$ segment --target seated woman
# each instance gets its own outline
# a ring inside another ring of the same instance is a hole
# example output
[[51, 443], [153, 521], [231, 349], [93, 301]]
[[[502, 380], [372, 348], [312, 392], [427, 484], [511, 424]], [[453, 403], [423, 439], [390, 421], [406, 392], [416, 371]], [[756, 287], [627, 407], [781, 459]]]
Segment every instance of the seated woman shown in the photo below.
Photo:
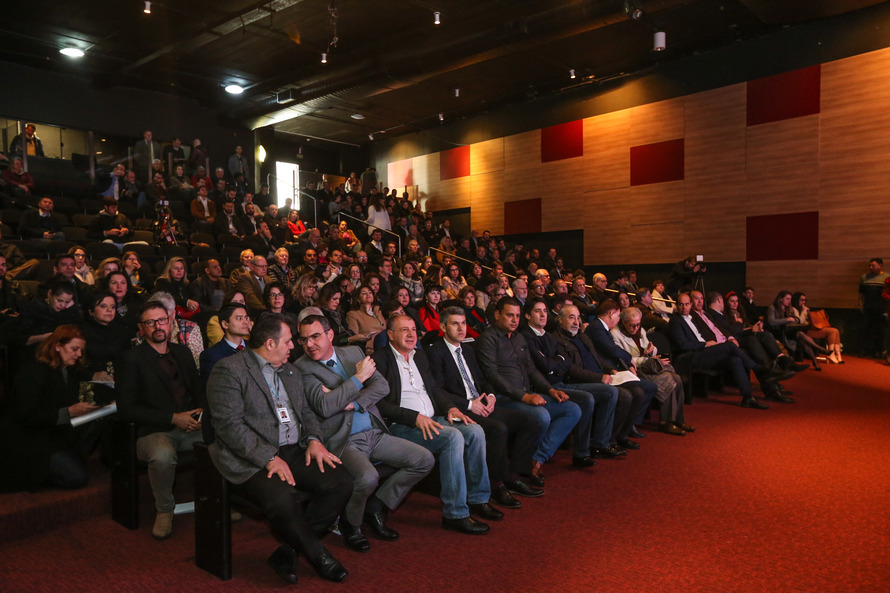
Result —
[[[208, 321], [205, 331], [207, 339], [207, 346], [208, 348], [216, 344], [224, 338], [224, 332], [219, 322], [218, 315], [213, 315]], [[232, 303], [246, 305], [246, 300], [243, 293], [234, 289], [230, 289], [225, 296], [222, 302], [221, 309]], [[245, 339], [249, 338], [245, 335]]]
[[469, 275], [466, 279], [467, 284], [475, 287], [478, 281], [484, 277], [484, 271], [482, 265], [478, 261], [473, 263], [471, 267], [471, 271]]
[[300, 220], [299, 211], [295, 209], [291, 209], [288, 213], [285, 225], [285, 243], [295, 243], [301, 235], [307, 230], [303, 222]]
[[68, 254], [73, 256], [75, 261], [75, 276], [82, 282], [92, 287], [96, 282], [95, 278], [89, 266], [86, 262], [87, 258], [86, 253], [84, 248], [78, 245], [69, 249]]
[[168, 260], [164, 270], [154, 283], [154, 292], [165, 292], [171, 295], [175, 301], [177, 315], [184, 318], [189, 319], [199, 308], [198, 302], [188, 298], [188, 287], [189, 281], [186, 274], [186, 260], [180, 256], [174, 256]]
[[271, 282], [266, 285], [263, 294], [263, 302], [268, 312], [275, 313], [283, 313], [287, 303], [287, 294], [284, 287], [277, 282]]
[[143, 298], [130, 286], [129, 276], [122, 270], [109, 273], [104, 277], [101, 288], [115, 296], [116, 302], [116, 317], [135, 337], [139, 309], [143, 302]]
[[298, 277], [293, 286], [291, 294], [291, 300], [287, 311], [295, 315], [299, 315], [300, 311], [305, 308], [310, 306], [314, 306], [317, 294], [317, 288], [318, 278], [312, 274], [305, 274]]
[[75, 304], [75, 287], [65, 279], [51, 279], [47, 284], [48, 288], [45, 297], [32, 300], [23, 311], [20, 319], [19, 340], [21, 346], [33, 346], [44, 341], [60, 325], [80, 323], [81, 317], [81, 311]]
[[447, 268], [447, 273], [442, 279], [442, 283], [443, 291], [448, 299], [458, 299], [460, 291], [468, 284], [461, 274], [460, 267], [455, 263], [451, 263]]
[[459, 292], [457, 298], [460, 307], [462, 307], [466, 315], [467, 331], [466, 335], [471, 338], [476, 339], [488, 326], [485, 310], [476, 306], [476, 302], [475, 289], [470, 286], [464, 286]]
[[334, 344], [339, 346], [352, 345], [363, 347], [368, 338], [365, 334], [355, 334], [348, 328], [341, 307], [342, 292], [335, 282], [331, 282], [323, 286], [319, 293], [317, 303], [324, 315], [328, 320], [334, 333]]
[[376, 298], [370, 286], [364, 285], [359, 289], [353, 310], [349, 311], [346, 316], [346, 324], [354, 334], [368, 336], [368, 340], [365, 346], [365, 351], [369, 354], [373, 352], [373, 336], [385, 329], [385, 320], [380, 311], [380, 307], [375, 303]]
[[114, 257], [110, 257], [102, 260], [97, 266], [93, 274], [95, 287], [103, 284], [105, 277], [113, 271], [120, 271], [122, 264], [120, 258]]
[[399, 286], [392, 294], [391, 300], [398, 303], [401, 307], [403, 312], [411, 317], [414, 321], [419, 335], [422, 336], [426, 333], [425, 329], [419, 318], [418, 311], [413, 304], [410, 294], [407, 288], [403, 286]]
[[441, 330], [438, 310], [441, 299], [442, 287], [437, 284], [429, 284], [425, 283], [426, 293], [424, 303], [420, 307], [418, 311], [418, 315], [423, 327], [423, 331], [428, 332], [434, 332], [434, 335], [442, 336], [445, 334]]
[[356, 252], [361, 250], [361, 243], [353, 231], [348, 228], [347, 220], [341, 220], [338, 228], [340, 241], [341, 240], [346, 248], [348, 253]]
[[796, 349], [796, 355], [801, 358], [805, 356], [812, 361], [813, 369], [820, 372], [821, 368], [814, 353], [830, 354], [828, 350], [822, 347], [806, 334], [808, 326], [801, 323], [791, 307], [792, 295], [789, 291], [784, 290], [779, 292], [773, 302], [767, 309], [767, 323], [771, 331], [775, 334], [779, 334], [776, 338], [784, 338], [789, 347]]
[[79, 401], [79, 379], [77, 375], [85, 347], [85, 341], [79, 329], [73, 325], [63, 325], [56, 328], [39, 346], [36, 358], [21, 369], [16, 376], [10, 397], [9, 408], [0, 425], [0, 481], [3, 491], [34, 491], [42, 487], [76, 489], [85, 486], [89, 477], [85, 460], [86, 448], [81, 439], [84, 430], [71, 427], [71, 420], [98, 409], [96, 405]]
[[[94, 381], [113, 381], [115, 363], [119, 355], [130, 348], [134, 334], [116, 316], [116, 297], [107, 291], [97, 291], [92, 294], [87, 302], [87, 316], [80, 327], [87, 344], [83, 361], [85, 365], [87, 378]], [[111, 387], [103, 385], [93, 385], [94, 400], [103, 403], [108, 403], [115, 398]]]
[[833, 364], [844, 364], [841, 353], [842, 349], [839, 330], [829, 325], [817, 328], [814, 325], [810, 315], [810, 309], [807, 305], [807, 298], [805, 294], [801, 292], [793, 293], [791, 304], [793, 313], [798, 319], [800, 323], [809, 325], [805, 335], [815, 339], [825, 339], [827, 342], [827, 348], [830, 352], [827, 359]]
[[412, 302], [416, 302], [421, 301], [424, 295], [423, 284], [423, 279], [415, 262], [411, 261], [405, 261], [402, 266], [399, 278], [400, 282], [406, 289]]
[[129, 278], [129, 283], [133, 290], [138, 294], [143, 294], [149, 290], [153, 284], [153, 277], [142, 269], [143, 266], [137, 253], [133, 251], [124, 251], [121, 258], [123, 266], [123, 270]]
[[660, 404], [659, 411], [659, 431], [682, 437], [687, 432], [694, 432], [694, 427], [685, 424], [684, 403], [685, 398], [682, 379], [676, 373], [671, 365], [659, 358], [657, 348], [648, 339], [646, 331], [641, 327], [642, 312], [633, 306], [621, 310], [618, 325], [611, 330], [612, 339], [616, 345], [630, 354], [639, 375], [654, 382], [659, 386], [655, 397]]

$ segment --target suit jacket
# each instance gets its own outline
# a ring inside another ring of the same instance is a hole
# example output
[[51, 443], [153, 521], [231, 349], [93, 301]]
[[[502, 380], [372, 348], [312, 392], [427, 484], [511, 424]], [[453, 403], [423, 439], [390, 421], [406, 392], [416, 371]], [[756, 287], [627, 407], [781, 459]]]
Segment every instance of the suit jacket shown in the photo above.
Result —
[[671, 317], [669, 324], [668, 331], [669, 338], [672, 346], [672, 352], [679, 354], [686, 352], [696, 352], [705, 348], [705, 343], [698, 340], [698, 339], [679, 313], [675, 312]]
[[202, 384], [206, 386], [213, 368], [220, 360], [236, 354], [240, 351], [235, 348], [232, 348], [224, 338], [212, 346], [202, 351], [200, 355], [200, 362], [199, 367]]
[[[468, 408], [469, 400], [467, 399], [465, 386], [458, 366], [444, 338], [441, 338], [432, 343], [427, 349], [433, 375], [437, 385], [439, 385], [455, 399], [463, 402], [460, 410], [466, 412]], [[474, 386], [479, 394], [485, 393], [494, 394], [494, 387], [486, 380], [478, 363], [474, 349], [469, 344], [461, 345], [461, 353], [468, 371], [473, 380]]]
[[[190, 212], [193, 218], [198, 221], [202, 221], [206, 220], [204, 209], [200, 199], [196, 197], [190, 202]], [[216, 215], [216, 204], [208, 196], [207, 203], [207, 209], [210, 217], [215, 219]]]
[[[717, 339], [714, 333], [707, 325], [698, 312], [692, 311], [691, 316], [694, 324], [703, 338], [707, 341], [716, 341]], [[727, 336], [732, 334], [723, 334]]]
[[62, 226], [55, 214], [51, 214], [47, 219], [41, 217], [39, 210], [33, 209], [28, 209], [22, 215], [18, 227], [19, 232], [23, 239], [37, 238], [42, 239], [44, 231], [49, 231], [55, 233], [61, 231]]
[[706, 310], [706, 314], [711, 322], [728, 338], [733, 337], [738, 338], [742, 333], [742, 327], [740, 326], [734, 327], [724, 314], [709, 308]]
[[[228, 218], [224, 212], [219, 212], [215, 217], [211, 227], [213, 234], [219, 235], [222, 234], [230, 234]], [[235, 234], [242, 236], [245, 234], [246, 230], [242, 220], [237, 214], [232, 214], [232, 223], [236, 230]]]
[[601, 383], [603, 375], [615, 369], [601, 358], [589, 337], [582, 332], [578, 333], [577, 337], [593, 357], [599, 368], [592, 368], [585, 366], [582, 354], [570, 333], [560, 327], [555, 330], [552, 334], [559, 347], [559, 353], [569, 361], [570, 365], [568, 374], [570, 383]]
[[[393, 349], [388, 346], [375, 351], [372, 356], [376, 363], [378, 371], [386, 380], [389, 386], [389, 391], [385, 398], [378, 402], [378, 408], [388, 422], [394, 422], [407, 426], [415, 426], [418, 412], [401, 407], [401, 397], [402, 393], [400, 373]], [[433, 405], [435, 414], [444, 416], [450, 408], [456, 407], [460, 410], [465, 410], [465, 398], [458, 398], [447, 392], [437, 383], [430, 367], [430, 363], [425, 353], [421, 350], [415, 350], [414, 360]]]
[[266, 308], [263, 302], [263, 289], [261, 289], [258, 281], [253, 273], [243, 273], [238, 278], [236, 285], [236, 290], [244, 294], [247, 308], [252, 312], [262, 311]]
[[[213, 369], [207, 387], [207, 399], [213, 420], [216, 437], [209, 450], [214, 463], [224, 478], [235, 484], [242, 484], [263, 468], [279, 451], [279, 424], [274, 399], [262, 373], [262, 368], [251, 350], [248, 348], [238, 354], [221, 360]], [[292, 364], [284, 363], [279, 374], [282, 386], [286, 392], [299, 430], [301, 446], [308, 447], [310, 438], [323, 442], [320, 426], [304, 395], [301, 374]]]
[[159, 361], [160, 356], [149, 343], [144, 342], [121, 355], [121, 370], [115, 373], [117, 379], [115, 388], [120, 418], [138, 423], [138, 436], [143, 436], [156, 432], [167, 432], [173, 429], [172, 414], [196, 408], [200, 394], [200, 383], [197, 370], [192, 353], [185, 345], [169, 343], [169, 354], [177, 364], [180, 376], [189, 394], [189, 399], [178, 409], [166, 375], [161, 368]]
[[529, 345], [530, 356], [538, 370], [545, 375], [550, 384], [562, 382], [570, 369], [571, 364], [565, 356], [559, 352], [559, 346], [552, 334], [546, 333], [542, 336], [538, 336], [531, 327], [526, 326], [520, 330]]
[[617, 368], [623, 368], [622, 362], [626, 365], [632, 365], [632, 358], [630, 354], [615, 344], [610, 333], [599, 319], [593, 319], [589, 324], [585, 332], [595, 347], [597, 352], [613, 366]]
[[[345, 447], [349, 438], [354, 416], [353, 411], [343, 411], [351, 403], [355, 403], [370, 413], [372, 426], [384, 431], [389, 432], [376, 403], [389, 394], [389, 386], [381, 374], [376, 371], [359, 390], [351, 379], [344, 380], [339, 374], [325, 365], [306, 356], [302, 356], [295, 364], [302, 374], [306, 397], [310, 406], [319, 418], [322, 434], [326, 439], [329, 450], [339, 456]], [[351, 377], [355, 374], [356, 366], [364, 357], [362, 350], [353, 346], [335, 347], [335, 352], [347, 375]], [[330, 391], [325, 392], [323, 386]]]

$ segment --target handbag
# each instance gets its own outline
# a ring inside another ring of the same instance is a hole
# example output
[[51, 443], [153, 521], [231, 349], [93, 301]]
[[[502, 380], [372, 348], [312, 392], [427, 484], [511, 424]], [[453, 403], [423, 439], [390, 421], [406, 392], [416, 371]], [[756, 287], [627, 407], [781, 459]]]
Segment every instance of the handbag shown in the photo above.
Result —
[[830, 327], [828, 317], [824, 310], [811, 310], [809, 314], [810, 325], [815, 329], [824, 329]]

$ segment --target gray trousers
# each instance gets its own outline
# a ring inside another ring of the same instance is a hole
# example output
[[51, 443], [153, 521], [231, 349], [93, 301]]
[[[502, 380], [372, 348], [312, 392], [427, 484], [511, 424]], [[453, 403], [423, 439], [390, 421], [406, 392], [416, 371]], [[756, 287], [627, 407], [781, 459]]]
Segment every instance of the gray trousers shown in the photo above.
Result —
[[175, 500], [173, 494], [173, 487], [178, 456], [177, 451], [191, 451], [195, 442], [202, 442], [202, 434], [200, 430], [189, 432], [179, 429], [175, 429], [168, 432], [158, 432], [149, 434], [138, 439], [136, 443], [137, 458], [148, 463], [149, 480], [155, 500], [156, 508], [158, 513], [173, 512], [175, 505]]
[[[367, 499], [376, 492], [376, 496], [390, 509], [395, 509], [410, 491], [412, 487], [431, 471], [435, 463], [435, 458], [427, 449], [410, 441], [390, 435], [378, 429], [373, 429], [351, 435], [344, 449], [339, 456], [345, 468], [353, 478], [354, 483], [353, 492], [344, 510], [344, 515], [347, 521], [354, 526], [361, 526]], [[383, 463], [398, 470], [382, 482], [378, 487], [379, 475], [373, 463]]]

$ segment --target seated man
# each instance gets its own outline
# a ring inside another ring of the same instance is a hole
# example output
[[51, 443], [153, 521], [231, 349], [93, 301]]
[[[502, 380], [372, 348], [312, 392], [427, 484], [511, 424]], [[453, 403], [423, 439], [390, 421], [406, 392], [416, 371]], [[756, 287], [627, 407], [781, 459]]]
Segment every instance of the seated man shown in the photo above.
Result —
[[263, 299], [263, 295], [266, 284], [266, 278], [268, 267], [265, 257], [258, 255], [253, 257], [250, 266], [250, 273], [241, 273], [235, 285], [237, 291], [241, 292], [245, 298], [248, 310], [253, 314], [258, 314], [266, 309]]
[[341, 583], [349, 574], [319, 540], [342, 511], [352, 491], [352, 478], [340, 465], [340, 459], [327, 450], [323, 442], [318, 420], [305, 399], [300, 372], [287, 362], [294, 344], [287, 320], [279, 314], [268, 314], [258, 319], [252, 330], [248, 348], [217, 363], [207, 384], [207, 398], [216, 437], [209, 449], [214, 464], [234, 490], [261, 508], [276, 535], [285, 542], [267, 559], [280, 578], [291, 584], [297, 584], [296, 562], [298, 554], [303, 554], [318, 574], [328, 580]]
[[205, 261], [204, 266], [204, 274], [189, 284], [187, 289], [189, 298], [197, 302], [203, 312], [219, 311], [230, 283], [224, 278], [222, 268], [218, 260], [212, 258]]
[[118, 203], [113, 197], [107, 196], [103, 200], [103, 210], [92, 221], [89, 228], [89, 235], [92, 240], [101, 241], [114, 244], [121, 250], [134, 232], [129, 228], [131, 224], [127, 217], [118, 213]]
[[61, 229], [62, 226], [57, 218], [54, 217], [53, 212], [54, 203], [52, 199], [48, 197], [42, 197], [39, 203], [37, 210], [29, 209], [24, 212], [19, 223], [19, 231], [23, 239], [33, 239], [45, 241], [63, 241], [67, 239]]
[[[356, 347], [333, 347], [334, 334], [327, 319], [319, 315], [310, 315], [299, 321], [300, 342], [306, 355], [297, 360], [296, 366], [301, 372], [309, 404], [321, 421], [321, 433], [333, 453], [339, 457], [354, 480], [353, 491], [338, 525], [347, 547], [362, 552], [369, 550], [370, 546], [360, 527], [364, 520], [374, 534], [383, 541], [395, 541], [400, 535], [385, 524], [387, 509], [396, 509], [414, 486], [433, 469], [435, 462], [433, 455], [425, 447], [391, 435], [375, 404], [389, 393], [389, 385], [376, 369], [375, 362]], [[376, 463], [383, 463], [398, 470], [381, 482], [375, 467]]]
[[160, 302], [150, 302], [143, 306], [139, 315], [139, 330], [144, 340], [142, 344], [121, 354], [121, 369], [115, 373], [117, 400], [121, 418], [138, 424], [137, 457], [148, 464], [148, 475], [154, 497], [157, 515], [152, 532], [154, 539], [163, 540], [172, 536], [172, 523], [175, 504], [173, 486], [179, 451], [190, 451], [194, 443], [201, 441], [201, 409], [197, 407], [200, 385], [197, 369], [191, 353], [187, 347], [169, 342], [171, 319], [168, 312]]
[[654, 330], [663, 331], [667, 331], [669, 316], [658, 313], [654, 308], [654, 301], [652, 293], [647, 288], [643, 287], [638, 289], [636, 293], [637, 295], [636, 301], [632, 306], [640, 310], [642, 316], [641, 321], [642, 327], [648, 331]]
[[[460, 307], [449, 307], [440, 312], [440, 327], [445, 337], [436, 341], [427, 349], [436, 383], [455, 398], [465, 400], [464, 412], [484, 429], [486, 438], [486, 454], [489, 472], [492, 483], [492, 498], [498, 505], [510, 508], [520, 508], [521, 504], [512, 494], [533, 497], [543, 496], [543, 490], [529, 485], [515, 477], [516, 473], [528, 471], [534, 454], [544, 434], [532, 413], [526, 410], [513, 410], [497, 405], [496, 396], [479, 367], [472, 347], [461, 347], [467, 335], [466, 312]], [[508, 439], [512, 435], [514, 445], [511, 451], [508, 446]]]
[[544, 485], [543, 464], [551, 458], [581, 418], [582, 412], [578, 405], [570, 400], [566, 393], [553, 387], [537, 369], [532, 361], [526, 339], [518, 332], [521, 314], [519, 303], [514, 297], [503, 297], [496, 305], [494, 315], [495, 324], [484, 331], [476, 342], [476, 352], [483, 375], [498, 393], [498, 405], [535, 414], [539, 425], [544, 432], [544, 436], [532, 457], [532, 466], [526, 470], [533, 484], [540, 487]]
[[503, 513], [488, 505], [491, 493], [485, 455], [485, 436], [482, 428], [462, 412], [456, 403], [439, 387], [431, 373], [429, 362], [423, 350], [416, 350], [417, 332], [414, 321], [408, 316], [396, 314], [387, 321], [387, 329], [390, 345], [374, 352], [373, 357], [378, 369], [389, 385], [389, 394], [377, 404], [385, 419], [389, 421], [392, 434], [421, 445], [439, 458], [442, 489], [440, 494], [444, 504], [442, 524], [443, 528], [470, 534], [483, 534], [489, 531], [488, 525], [473, 518], [471, 512], [485, 519], [496, 520], [503, 518]]
[[233, 287], [237, 285], [242, 275], [252, 273], [251, 264], [254, 257], [254, 252], [250, 249], [243, 249], [239, 255], [239, 260], [241, 265], [242, 266], [231, 271], [229, 278], [229, 284]]
[[197, 222], [203, 221], [209, 223], [213, 223], [216, 216], [216, 205], [213, 201], [209, 199], [207, 189], [202, 184], [197, 191], [197, 196], [191, 201], [190, 208], [190, 212], [193, 219]]
[[[608, 299], [599, 303], [597, 311], [597, 317], [590, 322], [585, 332], [601, 357], [615, 369], [626, 369], [636, 374], [636, 370], [631, 355], [614, 343], [610, 331], [618, 325], [620, 314], [620, 306], [614, 300]], [[634, 401], [630, 416], [634, 425], [629, 432], [629, 437], [644, 438], [644, 434], [636, 430], [636, 426], [641, 424], [652, 400], [656, 395], [658, 388], [654, 382], [643, 379], [627, 382], [621, 385], [632, 394]], [[625, 443], [619, 443], [628, 448], [638, 449], [640, 445], [632, 440]]]
[[758, 409], [768, 409], [769, 405], [759, 401], [753, 396], [748, 372], [758, 365], [737, 346], [729, 341], [721, 343], [703, 338], [691, 315], [692, 311], [692, 301], [689, 293], [683, 292], [678, 295], [674, 313], [669, 323], [668, 334], [671, 342], [674, 368], [682, 375], [696, 368], [729, 370], [742, 396], [742, 407]]
[[2, 230], [0, 230], [0, 253], [4, 258], [9, 269], [6, 275], [8, 280], [28, 280], [32, 279], [36, 276], [41, 262], [37, 259], [26, 259], [24, 255], [18, 246], [12, 243], [3, 242], [2, 238]]
[[2, 179], [6, 182], [7, 188], [7, 193], [14, 198], [14, 202], [18, 202], [24, 207], [24, 198], [31, 195], [35, 184], [34, 180], [30, 174], [24, 170], [23, 159], [15, 156], [10, 167], [2, 172]]

